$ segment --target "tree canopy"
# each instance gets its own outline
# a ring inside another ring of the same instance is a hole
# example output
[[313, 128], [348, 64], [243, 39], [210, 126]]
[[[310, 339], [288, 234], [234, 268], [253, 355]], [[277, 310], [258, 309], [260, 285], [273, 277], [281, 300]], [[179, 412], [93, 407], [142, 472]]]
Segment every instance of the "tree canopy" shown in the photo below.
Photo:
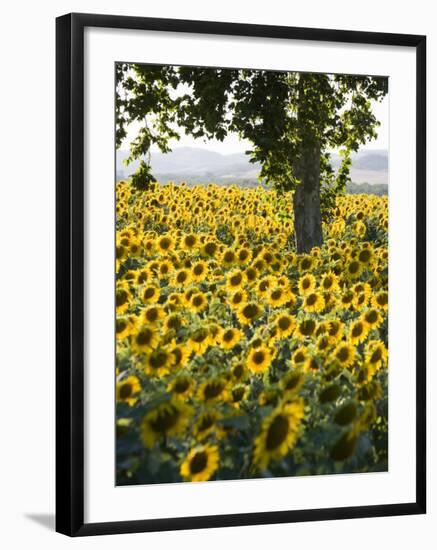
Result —
[[[372, 101], [380, 101], [387, 92], [388, 80], [384, 77], [269, 71], [265, 70], [143, 65], [121, 63], [116, 66], [116, 139], [118, 148], [126, 136], [126, 126], [135, 121], [141, 125], [138, 134], [131, 145], [129, 161], [141, 159], [140, 166], [132, 178], [132, 184], [143, 187], [154, 180], [150, 165], [150, 147], [155, 144], [163, 153], [170, 151], [169, 140], [179, 139], [179, 129], [196, 138], [216, 139], [222, 141], [231, 131], [252, 144], [247, 152], [252, 162], [259, 162], [261, 166], [260, 179], [282, 190], [296, 189], [301, 184], [308, 189], [312, 186], [304, 181], [318, 180], [324, 183], [315, 190], [322, 205], [331, 206], [336, 193], [343, 191], [349, 178], [350, 154], [377, 135], [376, 130], [379, 124], [372, 111]], [[335, 175], [331, 165], [329, 150], [340, 150], [343, 162]], [[310, 166], [317, 168], [310, 178]]]

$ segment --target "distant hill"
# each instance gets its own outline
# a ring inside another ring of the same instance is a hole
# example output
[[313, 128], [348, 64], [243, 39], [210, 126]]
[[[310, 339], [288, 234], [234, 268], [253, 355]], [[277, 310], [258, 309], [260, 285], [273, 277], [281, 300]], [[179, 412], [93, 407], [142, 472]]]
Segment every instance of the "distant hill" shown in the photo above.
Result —
[[[176, 180], [187, 180], [195, 178], [199, 182], [212, 181], [229, 182], [239, 179], [256, 180], [261, 166], [257, 163], [249, 163], [249, 157], [243, 153], [238, 153], [225, 155], [205, 149], [190, 147], [180, 147], [167, 154], [157, 153], [152, 153], [151, 158], [152, 171], [159, 181]], [[352, 156], [351, 178], [354, 183], [383, 184], [388, 184], [388, 152], [384, 150], [363, 150]], [[117, 174], [117, 179], [126, 178], [135, 171], [139, 164], [137, 160], [127, 167], [122, 163], [129, 155], [128, 151], [120, 150], [117, 154], [116, 166]], [[332, 155], [334, 169], [338, 167], [340, 163], [339, 155]]]

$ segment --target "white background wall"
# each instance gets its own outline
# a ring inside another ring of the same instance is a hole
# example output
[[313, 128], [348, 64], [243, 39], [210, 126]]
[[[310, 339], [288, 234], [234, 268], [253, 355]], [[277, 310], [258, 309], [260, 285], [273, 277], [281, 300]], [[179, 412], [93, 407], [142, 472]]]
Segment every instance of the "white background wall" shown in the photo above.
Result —
[[437, 460], [436, 433], [437, 406], [433, 394], [437, 390], [436, 353], [433, 344], [437, 325], [431, 312], [437, 307], [436, 260], [429, 245], [428, 292], [429, 299], [428, 456], [428, 514], [424, 516], [344, 521], [105, 537], [72, 540], [53, 532], [54, 492], [54, 210], [55, 92], [55, 17], [71, 11], [270, 24], [424, 34], [428, 35], [428, 159], [429, 242], [437, 230], [437, 222], [433, 207], [437, 200], [435, 152], [437, 148], [436, 111], [432, 98], [437, 92], [437, 20], [432, 1], [420, 0], [413, 2], [369, 0], [357, 3], [346, 0], [295, 2], [279, 0], [240, 2], [225, 0], [215, 3], [171, 0], [153, 3], [109, 0], [105, 2], [72, 0], [47, 3], [15, 0], [2, 4], [0, 37], [1, 75], [0, 95], [1, 209], [0, 213], [1, 259], [1, 365], [0, 400], [2, 428], [0, 432], [0, 544], [8, 550], [29, 546], [46, 549], [81, 548], [143, 548], [237, 549], [241, 544], [252, 549], [272, 547], [317, 549], [422, 548], [431, 549], [437, 546], [437, 487], [434, 466]]

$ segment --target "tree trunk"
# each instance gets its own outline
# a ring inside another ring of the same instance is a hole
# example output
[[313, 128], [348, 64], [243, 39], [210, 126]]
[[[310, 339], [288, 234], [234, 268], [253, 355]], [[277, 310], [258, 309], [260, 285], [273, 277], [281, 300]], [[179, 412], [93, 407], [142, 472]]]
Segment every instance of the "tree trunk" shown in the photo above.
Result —
[[313, 247], [321, 246], [323, 242], [320, 202], [320, 145], [316, 142], [310, 145], [306, 144], [303, 148], [302, 154], [297, 163], [295, 169], [295, 175], [302, 182], [296, 186], [293, 198], [294, 222], [296, 249], [298, 253], [305, 253], [310, 252]]

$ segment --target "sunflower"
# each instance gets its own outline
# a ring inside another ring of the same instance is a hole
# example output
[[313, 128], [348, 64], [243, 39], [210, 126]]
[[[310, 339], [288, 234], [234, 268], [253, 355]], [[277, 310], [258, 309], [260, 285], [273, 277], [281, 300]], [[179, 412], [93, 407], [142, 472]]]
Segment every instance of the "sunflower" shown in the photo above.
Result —
[[239, 269], [236, 269], [228, 273], [226, 281], [226, 289], [230, 292], [234, 292], [241, 289], [245, 282], [245, 273]]
[[141, 315], [142, 323], [146, 325], [151, 323], [152, 325], [157, 323], [165, 317], [165, 312], [162, 306], [156, 304], [148, 307], [142, 311]]
[[363, 264], [362, 264], [357, 260], [352, 260], [347, 264], [344, 272], [347, 277], [351, 279], [355, 279], [359, 277], [361, 274], [363, 270]]
[[152, 282], [154, 278], [154, 276], [151, 271], [148, 267], [146, 267], [139, 269], [136, 273], [136, 283], [139, 285], [147, 284]]
[[183, 236], [181, 240], [181, 247], [182, 249], [191, 251], [192, 250], [197, 246], [198, 242], [198, 238], [195, 234], [191, 233]]
[[215, 242], [210, 240], [205, 243], [201, 248], [201, 252], [202, 256], [212, 258], [214, 258], [218, 251], [218, 244]]
[[371, 264], [373, 260], [374, 256], [372, 249], [368, 248], [362, 248], [358, 253], [356, 258], [359, 262], [365, 266], [367, 266]]
[[322, 311], [325, 307], [325, 301], [322, 295], [316, 292], [312, 292], [305, 295], [302, 306], [305, 311], [310, 312], [315, 312], [317, 313]]
[[270, 275], [264, 277], [258, 282], [256, 286], [256, 290], [258, 295], [263, 296], [267, 295], [272, 288], [276, 283], [276, 281], [274, 277]]
[[298, 289], [300, 294], [304, 296], [309, 293], [313, 292], [316, 286], [316, 281], [315, 277], [311, 274], [306, 274], [300, 277], [298, 284]]
[[135, 404], [137, 400], [136, 394], [140, 393], [141, 387], [139, 380], [136, 376], [131, 375], [126, 378], [122, 380], [117, 382], [116, 389], [116, 396], [117, 402], [124, 402], [131, 406]]
[[346, 367], [351, 366], [355, 359], [356, 354], [356, 350], [354, 346], [347, 342], [340, 342], [336, 347], [333, 352], [333, 356], [338, 362], [341, 366]]
[[271, 350], [267, 346], [263, 345], [256, 348], [251, 349], [247, 357], [246, 364], [248, 369], [255, 374], [264, 373], [269, 367], [273, 358]]
[[324, 292], [339, 292], [339, 281], [338, 277], [334, 272], [330, 271], [330, 272], [324, 274], [321, 279], [320, 284], [320, 289]]
[[373, 340], [367, 343], [365, 353], [365, 357], [366, 365], [369, 367], [371, 375], [380, 368], [383, 364], [387, 364], [388, 352], [383, 342], [379, 340]]
[[160, 237], [156, 242], [156, 247], [158, 252], [163, 255], [167, 255], [167, 254], [171, 253], [174, 248], [175, 244], [174, 240], [171, 236], [167, 234]]
[[193, 393], [194, 389], [194, 382], [192, 377], [185, 374], [182, 374], [173, 379], [167, 386], [167, 390], [173, 394], [175, 398], [181, 398], [185, 399], [189, 397]]
[[307, 348], [305, 346], [301, 346], [294, 351], [292, 355], [292, 362], [296, 367], [301, 368], [305, 365], [309, 357]]
[[151, 326], [140, 326], [139, 330], [132, 336], [131, 343], [133, 350], [140, 352], [150, 352], [158, 346], [159, 341], [159, 337], [157, 332], [155, 328]]
[[148, 354], [146, 356], [144, 368], [146, 373], [149, 375], [155, 375], [159, 377], [168, 374], [175, 362], [175, 357], [171, 350], [163, 347], [159, 347]]
[[278, 407], [263, 421], [260, 433], [255, 440], [253, 460], [254, 466], [262, 470], [266, 469], [272, 460], [277, 460], [285, 456], [290, 450], [298, 439], [301, 421], [304, 416], [304, 405], [302, 399], [298, 399], [294, 401]]
[[174, 275], [172, 281], [172, 285], [178, 288], [181, 288], [187, 286], [191, 281], [191, 271], [186, 268], [180, 268]]
[[237, 309], [241, 308], [247, 301], [247, 292], [243, 290], [239, 290], [230, 295], [231, 296], [227, 299], [229, 303], [232, 308]]
[[162, 440], [166, 437], [176, 436], [182, 434], [186, 428], [193, 411], [192, 407], [186, 404], [182, 400], [173, 400], [160, 404], [145, 414], [140, 425], [140, 434], [143, 444], [148, 448], [152, 448], [158, 441]]
[[194, 312], [196, 313], [200, 313], [205, 310], [208, 304], [208, 301], [205, 295], [201, 292], [197, 292], [193, 294], [192, 295], [189, 302], [189, 309]]
[[125, 338], [133, 332], [134, 326], [133, 322], [132, 322], [130, 317], [126, 316], [117, 316], [115, 324], [115, 328], [116, 338], [121, 340]]
[[238, 384], [232, 388], [228, 392], [228, 399], [230, 404], [235, 408], [239, 409], [242, 402], [246, 399], [249, 392], [248, 386], [242, 384]]
[[306, 272], [311, 271], [314, 267], [316, 261], [312, 256], [308, 255], [303, 255], [298, 261], [298, 268], [300, 272]]
[[237, 316], [239, 323], [243, 325], [247, 325], [252, 323], [256, 321], [262, 314], [263, 310], [260, 305], [255, 302], [249, 302], [242, 305], [238, 311]]
[[371, 304], [373, 308], [378, 309], [385, 311], [389, 310], [388, 309], [388, 292], [386, 291], [380, 291], [374, 295], [371, 300]]
[[284, 338], [288, 337], [292, 334], [294, 330], [296, 325], [296, 321], [294, 317], [284, 311], [279, 313], [274, 319], [274, 326], [277, 331], [277, 338]]
[[191, 354], [191, 350], [189, 346], [185, 344], [173, 344], [173, 348], [172, 346], [170, 350], [174, 357], [173, 369], [178, 369], [183, 368], [186, 364]]
[[183, 316], [179, 313], [175, 312], [169, 315], [164, 319], [163, 324], [163, 328], [165, 333], [171, 332], [175, 333], [183, 326], [185, 321]]
[[237, 256], [234, 250], [227, 248], [223, 253], [221, 259], [223, 265], [227, 268], [231, 267], [231, 266], [237, 262]]
[[247, 247], [241, 247], [237, 252], [237, 259], [238, 263], [244, 265], [250, 262], [252, 257], [252, 253], [250, 249]]
[[150, 286], [146, 286], [142, 292], [141, 297], [143, 303], [148, 304], [152, 304], [157, 303], [160, 297], [160, 288], [155, 285], [148, 285]]
[[369, 330], [368, 327], [362, 320], [358, 319], [351, 323], [349, 330], [349, 341], [354, 345], [358, 344], [362, 342], [366, 339]]
[[219, 339], [219, 343], [222, 348], [226, 350], [230, 350], [236, 346], [243, 336], [241, 330], [231, 327], [222, 330]]
[[117, 313], [122, 313], [127, 310], [129, 306], [129, 302], [131, 298], [131, 295], [127, 281], [117, 284], [115, 295], [115, 299], [116, 309]]
[[193, 436], [197, 441], [201, 441], [211, 435], [218, 439], [222, 438], [224, 435], [224, 431], [219, 422], [223, 416], [220, 413], [214, 410], [207, 410], [200, 414], [193, 426]]
[[280, 381], [280, 385], [284, 392], [287, 397], [294, 395], [300, 390], [305, 381], [305, 375], [301, 370], [297, 369], [291, 371], [287, 373], [282, 377]]
[[215, 377], [207, 380], [201, 385], [198, 391], [198, 400], [209, 404], [216, 401], [224, 400], [226, 396], [226, 380], [220, 377]]
[[203, 355], [211, 343], [211, 339], [209, 330], [204, 327], [199, 327], [191, 334], [188, 340], [188, 345], [190, 349], [199, 355]]
[[317, 325], [315, 320], [311, 318], [302, 318], [297, 324], [294, 334], [299, 340], [304, 340], [308, 337], [312, 337], [314, 335]]
[[202, 260], [200, 260], [193, 265], [191, 269], [191, 276], [192, 280], [196, 282], [200, 282], [204, 280], [206, 277], [208, 273], [208, 266], [206, 262]]
[[343, 322], [337, 319], [338, 320], [334, 320], [328, 321], [328, 328], [327, 333], [330, 338], [331, 342], [334, 343], [339, 342], [343, 336], [344, 332], [344, 326]]
[[180, 471], [181, 476], [187, 481], [196, 482], [209, 480], [215, 473], [219, 465], [219, 454], [218, 447], [214, 445], [204, 445], [202, 446], [198, 446], [190, 450], [184, 462], [181, 464]]
[[275, 308], [280, 307], [290, 301], [291, 297], [291, 292], [283, 287], [279, 286], [276, 286], [269, 291], [267, 297], [267, 302], [270, 306]]
[[383, 322], [383, 318], [378, 309], [373, 308], [366, 311], [366, 312], [362, 314], [362, 319], [364, 322], [369, 328], [369, 330], [375, 329], [379, 327], [382, 323]]

